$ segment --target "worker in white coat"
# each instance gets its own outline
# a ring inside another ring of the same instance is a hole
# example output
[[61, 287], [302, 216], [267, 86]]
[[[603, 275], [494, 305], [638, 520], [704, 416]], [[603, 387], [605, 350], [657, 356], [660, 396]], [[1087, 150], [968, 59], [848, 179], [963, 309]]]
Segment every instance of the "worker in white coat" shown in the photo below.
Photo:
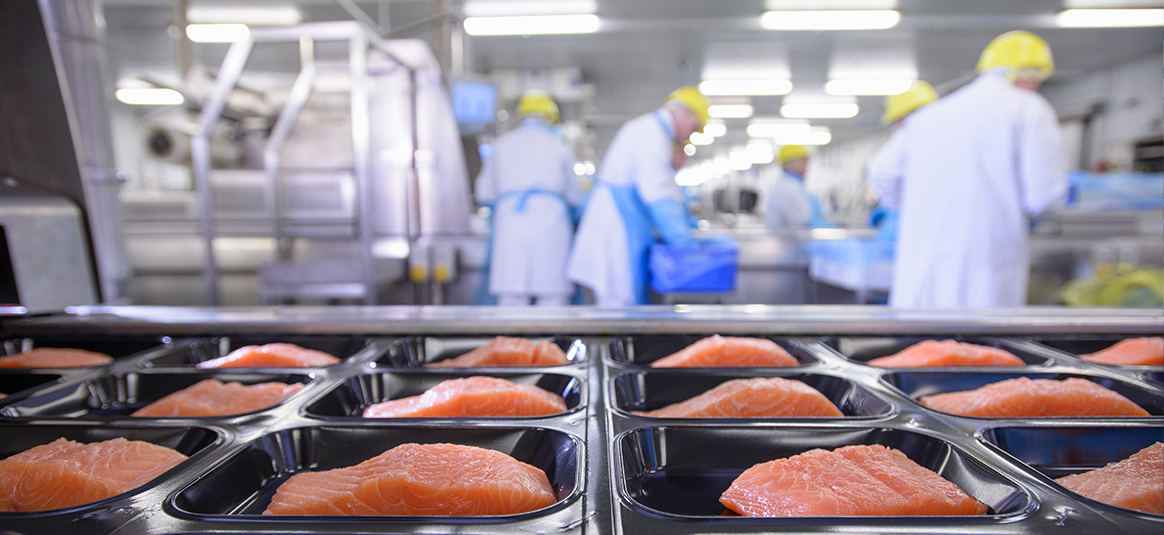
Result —
[[800, 145], [785, 145], [778, 151], [777, 160], [784, 171], [771, 187], [765, 207], [765, 226], [770, 229], [784, 228], [835, 227], [836, 224], [824, 217], [819, 200], [806, 189], [804, 182], [809, 160], [809, 154], [806, 148]]
[[475, 195], [479, 204], [493, 204], [493, 226], [488, 283], [489, 293], [495, 295], [499, 306], [529, 306], [532, 298], [539, 306], [565, 306], [575, 289], [566, 276], [566, 264], [572, 241], [573, 230], [571, 210], [580, 203], [583, 195], [573, 168], [575, 160], [572, 149], [550, 126], [560, 121], [559, 110], [549, 94], [542, 91], [529, 91], [520, 99], [516, 112], [522, 121], [518, 128], [499, 137], [493, 144], [492, 156], [484, 163], [476, 181]]
[[979, 77], [965, 87], [914, 113], [900, 132], [903, 138], [898, 154], [886, 155], [869, 168], [870, 176], [887, 203], [899, 203], [901, 216], [890, 305], [900, 307], [961, 307], [978, 308], [1025, 305], [1029, 270], [1029, 218], [1055, 206], [1067, 192], [1063, 146], [1054, 109], [1034, 90], [1054, 71], [1051, 50], [1041, 38], [1023, 30], [997, 36], [985, 49], [978, 64]]
[[650, 246], [656, 242], [656, 232], [664, 243], [675, 246], [689, 246], [694, 244], [681, 191], [674, 179], [673, 151], [676, 144], [686, 143], [692, 133], [702, 130], [708, 117], [708, 101], [695, 87], [682, 87], [669, 95], [662, 108], [630, 120], [619, 129], [607, 150], [596, 182], [581, 219], [570, 259], [568, 272], [570, 279], [592, 290], [599, 307], [615, 307], [649, 303], [647, 265]]
[[[893, 133], [887, 142], [870, 158], [869, 169], [892, 169], [898, 167], [900, 162], [886, 161], [891, 158], [900, 158], [904, 152], [904, 136], [901, 131], [911, 113], [937, 100], [939, 96], [930, 84], [922, 80], [917, 80], [912, 83], [909, 89], [899, 94], [886, 97], [882, 124], [892, 125]], [[896, 209], [900, 207], [900, 198], [886, 198], [886, 193], [878, 192], [878, 205], [872, 210], [870, 225], [881, 229], [877, 238], [884, 240], [895, 240], [899, 221], [899, 215]], [[894, 195], [899, 194], [898, 190], [889, 192]], [[890, 210], [887, 206], [896, 207]]]

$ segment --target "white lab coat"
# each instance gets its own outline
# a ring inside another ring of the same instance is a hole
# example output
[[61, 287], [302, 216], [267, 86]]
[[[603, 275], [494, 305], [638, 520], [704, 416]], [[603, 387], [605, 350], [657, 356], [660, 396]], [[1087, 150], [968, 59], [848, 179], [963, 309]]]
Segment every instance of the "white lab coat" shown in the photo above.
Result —
[[[582, 192], [573, 168], [574, 156], [572, 149], [543, 123], [533, 119], [527, 119], [520, 127], [500, 137], [494, 142], [492, 157], [484, 163], [476, 181], [475, 196], [480, 203], [494, 202], [492, 247], [489, 280], [489, 293], [496, 295], [512, 294], [544, 296], [567, 296], [573, 293], [573, 287], [566, 277], [566, 262], [570, 251], [573, 229], [568, 206], [575, 206], [581, 202]], [[535, 188], [547, 193], [526, 194], [524, 210], [518, 211], [524, 192]]]
[[947, 308], [952, 307], [981, 308], [1025, 305], [1029, 266], [1029, 219], [1060, 202], [1067, 190], [1064, 154], [1055, 111], [1039, 94], [1017, 88], [997, 72], [988, 72], [958, 91], [914, 113], [899, 133], [901, 143], [887, 147], [869, 166], [869, 174], [889, 209], [900, 207], [901, 216], [890, 304], [897, 307]]
[[765, 224], [768, 229], [785, 228], [803, 228], [808, 226], [812, 218], [812, 206], [809, 198], [809, 194], [802, 181], [790, 176], [785, 173], [773, 183], [769, 192], [765, 209]]
[[[593, 290], [603, 306], [630, 306], [635, 304], [635, 294], [630, 262], [625, 224], [609, 189], [598, 183], [593, 189], [577, 231], [567, 273], [570, 279]], [[656, 118], [656, 112], [645, 114], [627, 122], [619, 129], [607, 150], [600, 171], [600, 181], [616, 185], [634, 185], [645, 206], [666, 198], [682, 202], [682, 192], [674, 180], [675, 170], [672, 165], [672, 133], [675, 127], [671, 114], [664, 109], [661, 117], [669, 130], [665, 130]]]

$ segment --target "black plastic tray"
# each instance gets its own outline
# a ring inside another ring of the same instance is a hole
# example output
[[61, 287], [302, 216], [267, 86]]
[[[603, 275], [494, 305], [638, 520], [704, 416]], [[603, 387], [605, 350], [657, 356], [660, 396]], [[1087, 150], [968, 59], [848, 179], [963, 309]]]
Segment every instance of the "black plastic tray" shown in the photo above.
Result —
[[583, 380], [575, 376], [558, 373], [455, 373], [445, 372], [433, 373], [410, 370], [355, 375], [345, 380], [321, 398], [307, 406], [305, 413], [309, 416], [328, 419], [345, 418], [363, 420], [362, 413], [368, 406], [390, 400], [419, 395], [441, 382], [453, 379], [478, 375], [501, 378], [520, 384], [534, 385], [561, 396], [567, 405], [567, 412], [574, 412], [585, 406], [586, 395]]
[[[464, 354], [489, 342], [494, 337], [420, 336], [402, 339], [389, 346], [388, 350], [374, 361], [374, 366], [413, 367], [422, 367], [426, 364], [449, 359]], [[588, 346], [580, 338], [567, 336], [529, 337], [532, 342], [539, 343], [545, 341], [553, 342], [565, 352], [570, 364], [565, 366], [584, 364], [587, 359]], [[433, 368], [446, 371], [453, 368]]]
[[[140, 359], [140, 366], [147, 368], [174, 367], [194, 367], [199, 363], [224, 356], [236, 349], [250, 345], [263, 345], [276, 342], [291, 343], [309, 349], [325, 352], [343, 360], [353, 357], [368, 347], [372, 342], [366, 338], [346, 336], [268, 336], [240, 335], [188, 340], [167, 351], [162, 351], [151, 357]], [[236, 371], [241, 368], [231, 368]]]
[[[608, 344], [609, 357], [612, 362], [619, 364], [649, 367], [651, 363], [675, 353], [692, 344], [711, 335], [647, 335], [616, 337], [610, 340]], [[803, 343], [797, 340], [779, 337], [756, 336], [772, 340], [789, 352], [802, 366], [816, 363], [819, 358], [805, 350]]]
[[[569, 515], [570, 504], [579, 500], [583, 487], [581, 476], [584, 448], [580, 440], [564, 432], [535, 428], [470, 428], [458, 427], [427, 429], [378, 426], [328, 426], [297, 428], [262, 436], [228, 458], [203, 477], [177, 494], [173, 503], [177, 511], [198, 516], [242, 516], [253, 522], [274, 527], [289, 521], [322, 525], [339, 522], [367, 523], [484, 524], [510, 524], [513, 530], [537, 529], [539, 518], [557, 515]], [[524, 514], [493, 517], [285, 517], [261, 516], [279, 485], [295, 473], [353, 466], [403, 443], [455, 443], [500, 451], [544, 471], [556, 493], [558, 502], [551, 507]]]
[[[1107, 336], [1038, 337], [1034, 340], [1040, 344], [1071, 355], [1077, 358], [1081, 355], [1090, 354], [1107, 348], [1123, 339], [1141, 337], [1132, 335], [1122, 336], [1112, 336]], [[1159, 382], [1164, 381], [1164, 366], [1131, 366], [1090, 363], [1083, 361], [1086, 365], [1127, 371], [1145, 379]]]
[[36, 370], [20, 370], [22, 371], [0, 374], [0, 393], [5, 393], [6, 397], [0, 399], [0, 405], [4, 405], [18, 401], [40, 390], [57, 386], [65, 376], [58, 373], [46, 373]]
[[[91, 378], [71, 388], [63, 388], [44, 394], [13, 403], [3, 408], [0, 414], [11, 417], [64, 418], [127, 418], [135, 411], [169, 394], [191, 386], [200, 381], [213, 378], [225, 382], [236, 381], [247, 385], [276, 381], [288, 384], [298, 383], [309, 384], [312, 380], [311, 375], [297, 374], [242, 373], [236, 372], [198, 371], [189, 373], [166, 373], [144, 372], [114, 373]], [[289, 399], [303, 394], [302, 390], [292, 395]], [[260, 411], [230, 416], [238, 417]]]
[[1035, 366], [1053, 364], [1053, 359], [1045, 355], [1035, 354], [1005, 339], [985, 337], [939, 336], [900, 336], [896, 337], [829, 337], [824, 343], [847, 358], [857, 362], [865, 363], [870, 360], [895, 354], [917, 343], [927, 340], [953, 340], [1006, 350], [1021, 359], [1028, 365]]
[[608, 396], [612, 407], [623, 415], [634, 418], [648, 418], [643, 416], [633, 415], [629, 411], [640, 411], [653, 410], [697, 396], [729, 380], [758, 377], [779, 377], [803, 382], [820, 392], [842, 411], [845, 417], [881, 417], [889, 415], [894, 411], [893, 405], [864, 387], [847, 378], [814, 373], [774, 372], [769, 369], [747, 373], [703, 370], [697, 373], [686, 370], [666, 369], [647, 372], [638, 370], [625, 372], [615, 376], [611, 382], [611, 392]]

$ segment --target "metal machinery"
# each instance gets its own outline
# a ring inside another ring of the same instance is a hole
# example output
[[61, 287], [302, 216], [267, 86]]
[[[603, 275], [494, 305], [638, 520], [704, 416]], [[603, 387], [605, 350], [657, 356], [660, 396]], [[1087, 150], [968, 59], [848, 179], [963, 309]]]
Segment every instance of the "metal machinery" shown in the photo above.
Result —
[[[130, 255], [156, 262], [160, 250], [180, 249], [166, 235], [185, 245], [174, 254], [190, 259], [190, 249], [200, 250], [209, 304], [222, 303], [221, 292], [239, 288], [231, 277], [240, 267], [258, 270], [261, 294], [268, 304], [291, 298], [344, 299], [375, 303], [382, 299], [387, 283], [404, 277], [406, 263], [424, 269], [420, 282], [456, 274], [455, 253], [435, 239], [467, 233], [470, 206], [464, 158], [437, 62], [426, 44], [417, 40], [382, 40], [357, 22], [329, 22], [278, 28], [254, 28], [247, 39], [232, 43], [189, 140], [194, 191], [123, 191], [130, 228]], [[261, 168], [215, 168], [216, 129], [255, 45], [298, 45], [302, 66], [266, 139], [261, 142]], [[252, 247], [240, 262], [237, 243]], [[317, 59], [319, 49], [329, 50], [332, 59]], [[342, 59], [335, 59], [338, 44], [347, 47]]]
[[[280, 307], [262, 308], [78, 307], [50, 316], [5, 318], [0, 333], [5, 353], [43, 345], [104, 351], [118, 358], [112, 365], [92, 368], [0, 371], [0, 388], [11, 395], [0, 401], [1, 457], [64, 437], [84, 443], [123, 437], [178, 449], [190, 458], [145, 486], [92, 504], [35, 513], [0, 513], [9, 532], [144, 533], [512, 533], [629, 534], [652, 533], [964, 533], [968, 534], [1159, 533], [1164, 517], [1117, 508], [1082, 498], [1051, 480], [1119, 460], [1157, 441], [1164, 430], [1164, 393], [1159, 366], [1110, 367], [1086, 362], [1076, 357], [1129, 336], [1159, 336], [1164, 329], [1162, 310], [1033, 308], [983, 311], [895, 310], [878, 307], [679, 306], [616, 310], [437, 307]], [[499, 450], [546, 472], [557, 503], [533, 512], [488, 517], [378, 516], [271, 517], [261, 514], [279, 484], [293, 473], [351, 466], [405, 442], [461, 444]], [[726, 516], [718, 497], [737, 475], [754, 464], [819, 448], [874, 444], [892, 447], [955, 484], [991, 508], [982, 516], [739, 518]], [[1119, 392], [1149, 413], [1139, 417], [970, 418], [929, 410], [916, 398], [1015, 377], [1088, 380]], [[562, 394], [567, 410], [562, 414], [531, 418], [361, 418], [367, 404], [418, 394], [440, 381], [470, 374], [495, 375]], [[659, 419], [631, 413], [679, 401], [730, 379], [783, 376], [819, 390], [843, 412], [843, 418]], [[226, 417], [133, 418], [130, 412], [165, 395], [210, 377], [246, 383], [277, 381], [304, 385], [300, 391], [269, 409]], [[799, 363], [791, 368], [659, 369], [649, 363], [712, 333], [765, 337], [784, 347]], [[1025, 362], [1013, 368], [878, 369], [863, 362], [925, 339], [953, 338], [1007, 349]], [[556, 342], [571, 360], [563, 366], [515, 368], [425, 368], [422, 364], [463, 353], [500, 334]], [[193, 365], [246, 344], [290, 342], [342, 356], [341, 364], [314, 369], [199, 369]]]

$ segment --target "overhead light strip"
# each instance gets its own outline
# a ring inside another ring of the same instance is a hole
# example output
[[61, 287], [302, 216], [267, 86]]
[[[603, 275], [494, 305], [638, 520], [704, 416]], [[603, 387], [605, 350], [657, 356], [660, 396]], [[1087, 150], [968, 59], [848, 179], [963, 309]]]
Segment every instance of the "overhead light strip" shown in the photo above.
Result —
[[858, 114], [859, 108], [857, 104], [847, 103], [795, 102], [797, 103], [787, 103], [782, 106], [780, 111], [782, 116], [788, 118], [801, 118], [805, 119], [820, 118], [851, 118]]
[[822, 126], [814, 126], [808, 133], [779, 135], [772, 138], [774, 143], [781, 146], [792, 145], [825, 145], [831, 142], [832, 136], [829, 128]]
[[760, 21], [763, 28], [770, 30], [809, 31], [863, 30], [879, 30], [891, 28], [897, 25], [900, 20], [900, 14], [894, 10], [836, 10], [832, 11], [770, 11], [763, 14]]
[[792, 91], [792, 82], [788, 80], [705, 80], [699, 84], [699, 91], [708, 96], [750, 96], [773, 95], [785, 95]]
[[182, 94], [176, 90], [165, 88], [123, 88], [115, 91], [115, 98], [122, 103], [133, 105], [179, 105], [184, 103], [184, 98]]
[[600, 19], [594, 14], [574, 14], [567, 15], [506, 16], [502, 17], [469, 17], [464, 20], [464, 29], [469, 35], [480, 36], [548, 35], [557, 34], [579, 34], [596, 32], [600, 26]]
[[247, 7], [207, 6], [194, 6], [187, 9], [187, 20], [192, 23], [237, 23], [253, 25], [289, 25], [298, 24], [302, 19], [302, 14], [297, 8], [290, 6]]
[[747, 118], [752, 116], [753, 112], [753, 106], [745, 104], [721, 104], [709, 106], [708, 111], [709, 117], [725, 119], [730, 118]]
[[824, 87], [826, 93], [833, 95], [863, 96], [872, 95], [897, 95], [909, 89], [914, 80], [907, 79], [839, 79], [827, 81]]
[[597, 4], [595, 0], [512, 0], [508, 1], [490, 0], [467, 0], [464, 5], [464, 13], [468, 17], [520, 16], [541, 15], [592, 14], [596, 12]]
[[191, 24], [187, 25], [186, 30], [187, 37], [193, 42], [202, 43], [229, 43], [246, 39], [249, 35], [249, 30], [246, 24]]
[[1057, 14], [1055, 18], [1056, 24], [1061, 27], [1079, 28], [1153, 27], [1164, 26], [1164, 9], [1068, 9]]

